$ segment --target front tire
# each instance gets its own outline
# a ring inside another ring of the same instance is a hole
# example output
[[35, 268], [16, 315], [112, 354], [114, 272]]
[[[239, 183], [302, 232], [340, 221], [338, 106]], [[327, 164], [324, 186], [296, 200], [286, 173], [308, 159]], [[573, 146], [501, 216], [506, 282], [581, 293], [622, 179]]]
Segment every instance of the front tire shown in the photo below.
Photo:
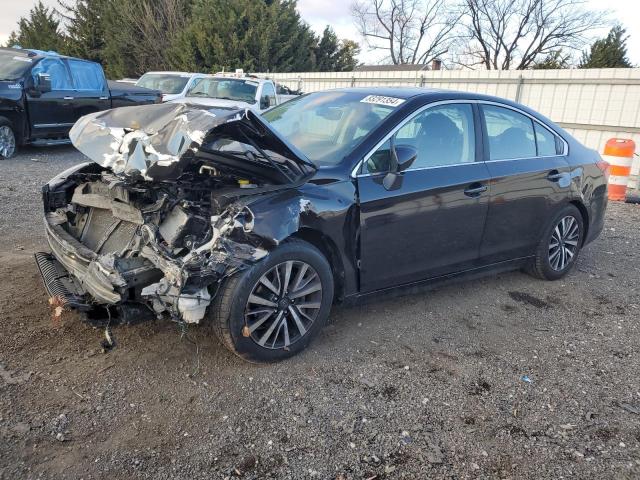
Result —
[[308, 346], [327, 321], [333, 299], [334, 286], [332, 272], [328, 261], [320, 251], [310, 244], [298, 239], [292, 239], [280, 245], [261, 261], [225, 280], [217, 293], [210, 312], [213, 330], [225, 347], [245, 360], [256, 363], [265, 363], [277, 361], [293, 356]]
[[17, 150], [16, 145], [16, 137], [13, 129], [11, 124], [8, 120], [0, 118], [0, 159], [8, 159], [14, 156]]
[[584, 220], [578, 208], [571, 204], [565, 206], [553, 217], [539, 243], [534, 258], [527, 269], [528, 273], [538, 278], [549, 280], [556, 280], [565, 276], [574, 266], [584, 240]]

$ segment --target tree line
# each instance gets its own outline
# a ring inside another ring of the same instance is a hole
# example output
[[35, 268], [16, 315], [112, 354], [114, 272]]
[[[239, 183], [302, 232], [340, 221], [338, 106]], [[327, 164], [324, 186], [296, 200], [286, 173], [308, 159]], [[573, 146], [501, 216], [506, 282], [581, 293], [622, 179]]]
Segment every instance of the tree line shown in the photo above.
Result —
[[6, 45], [52, 51], [100, 62], [110, 78], [135, 77], [152, 70], [171, 70], [209, 72], [227, 71], [240, 68], [250, 72], [337, 71], [353, 70], [357, 62], [356, 58], [360, 50], [357, 42], [339, 39], [329, 25], [319, 38], [300, 17], [295, 0], [60, 0], [57, 8], [48, 8], [39, 1], [26, 17], [20, 19]]
[[[59, 0], [58, 8], [51, 9], [38, 2], [28, 16], [20, 19], [7, 44], [58, 52], [101, 62], [110, 78], [134, 77], [151, 70], [175, 70], [213, 72], [238, 68], [253, 72], [348, 71], [356, 67], [360, 46], [352, 40], [340, 39], [329, 25], [319, 37], [299, 15], [296, 0]], [[608, 35], [591, 43], [593, 32], [610, 24], [607, 13], [588, 9], [584, 0], [352, 0], [351, 15], [367, 49], [382, 51], [385, 63], [429, 65], [435, 59], [443, 61], [447, 68], [520, 69], [632, 67], [627, 55], [626, 31], [619, 25], [613, 26]]]
[[[350, 9], [358, 30], [368, 48], [385, 52], [389, 62], [394, 64], [417, 63], [429, 63], [436, 59], [443, 60], [451, 68], [482, 68], [490, 70], [545, 68], [568, 68], [574, 66], [589, 68], [631, 67], [626, 50], [627, 37], [622, 27], [614, 26], [607, 37], [597, 41], [589, 47], [593, 32], [609, 25], [608, 12], [589, 9], [586, 0], [355, 0]], [[574, 55], [582, 53], [581, 57], [577, 62]]]

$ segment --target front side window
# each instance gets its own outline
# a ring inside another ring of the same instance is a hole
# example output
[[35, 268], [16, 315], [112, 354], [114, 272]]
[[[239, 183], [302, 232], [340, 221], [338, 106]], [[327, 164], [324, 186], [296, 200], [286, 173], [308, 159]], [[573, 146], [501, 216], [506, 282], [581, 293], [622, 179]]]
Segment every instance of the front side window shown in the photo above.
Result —
[[35, 84], [37, 84], [37, 75], [41, 73], [49, 75], [51, 80], [51, 90], [73, 90], [73, 85], [67, 69], [62, 60], [53, 58], [45, 58], [34, 66], [31, 72]]
[[[393, 137], [394, 146], [407, 145], [416, 149], [417, 157], [411, 168], [414, 169], [470, 163], [475, 162], [475, 131], [472, 105], [468, 104], [449, 104], [432, 107], [418, 114], [401, 127]], [[388, 141], [370, 156], [365, 165], [366, 170], [370, 173], [386, 172], [389, 170], [390, 142]]]
[[510, 109], [491, 105], [483, 105], [482, 110], [488, 138], [490, 160], [503, 160], [508, 159], [531, 158], [536, 156], [536, 145], [533, 122], [529, 117]]
[[101, 68], [98, 64], [91, 62], [70, 59], [68, 60], [76, 90], [85, 91], [102, 91], [105, 85], [104, 76]]

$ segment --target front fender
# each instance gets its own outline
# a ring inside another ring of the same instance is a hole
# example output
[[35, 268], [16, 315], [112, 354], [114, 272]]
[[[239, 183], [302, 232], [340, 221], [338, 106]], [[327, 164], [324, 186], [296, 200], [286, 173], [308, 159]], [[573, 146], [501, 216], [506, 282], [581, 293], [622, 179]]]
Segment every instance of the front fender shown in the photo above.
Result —
[[313, 230], [323, 237], [327, 237], [335, 246], [343, 267], [345, 276], [345, 295], [355, 293], [357, 286], [357, 236], [359, 220], [354, 185], [348, 181], [340, 181], [324, 185], [306, 184], [298, 188], [278, 191], [265, 195], [250, 198], [246, 205], [254, 215], [252, 234], [257, 236], [273, 248], [301, 230]]

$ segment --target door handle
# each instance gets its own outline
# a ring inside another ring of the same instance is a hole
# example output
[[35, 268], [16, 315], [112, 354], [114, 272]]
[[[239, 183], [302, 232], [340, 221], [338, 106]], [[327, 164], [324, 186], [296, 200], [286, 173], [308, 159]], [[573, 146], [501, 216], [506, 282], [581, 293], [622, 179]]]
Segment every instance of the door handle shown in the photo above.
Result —
[[556, 182], [562, 178], [563, 176], [564, 175], [557, 170], [553, 170], [547, 175], [547, 179], [551, 181]]
[[478, 196], [484, 192], [489, 188], [485, 185], [477, 183], [474, 183], [464, 190], [464, 194], [470, 197], [474, 197]]
[[66, 96], [62, 98], [65, 100], [72, 100], [75, 98], [71, 96]]

